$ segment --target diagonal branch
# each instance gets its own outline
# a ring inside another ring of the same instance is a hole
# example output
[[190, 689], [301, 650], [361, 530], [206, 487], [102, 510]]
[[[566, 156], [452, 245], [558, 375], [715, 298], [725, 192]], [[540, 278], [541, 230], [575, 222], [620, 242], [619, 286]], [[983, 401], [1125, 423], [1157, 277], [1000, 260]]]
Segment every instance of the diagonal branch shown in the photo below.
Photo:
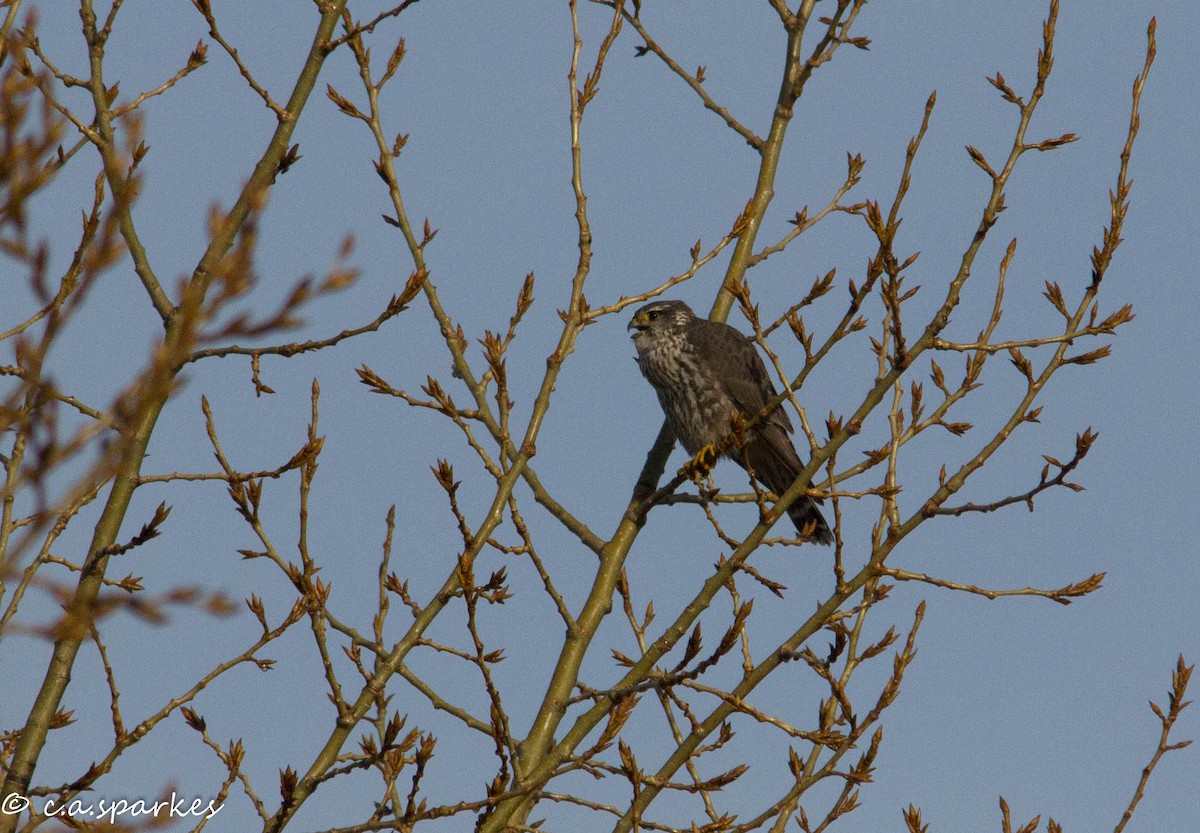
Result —
[[690, 73], [680, 65], [652, 38], [642, 23], [639, 16], [624, 10], [622, 4], [608, 0], [592, 0], [616, 9], [620, 7], [624, 19], [634, 27], [645, 43], [645, 47], [639, 49], [639, 56], [649, 51], [654, 53], [700, 97], [705, 107], [720, 117], [727, 125], [744, 139], [749, 146], [762, 154], [765, 144], [764, 140], [740, 122], [724, 107], [716, 102], [704, 88], [700, 78]]

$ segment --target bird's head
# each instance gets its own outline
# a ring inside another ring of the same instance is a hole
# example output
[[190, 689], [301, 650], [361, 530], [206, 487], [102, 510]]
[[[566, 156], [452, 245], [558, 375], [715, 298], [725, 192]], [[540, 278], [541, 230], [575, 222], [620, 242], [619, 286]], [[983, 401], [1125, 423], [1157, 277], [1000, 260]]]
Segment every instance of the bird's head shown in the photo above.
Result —
[[639, 351], [661, 337], [679, 333], [696, 317], [690, 307], [682, 301], [654, 301], [643, 306], [636, 311], [627, 328], [632, 331], [632, 336]]

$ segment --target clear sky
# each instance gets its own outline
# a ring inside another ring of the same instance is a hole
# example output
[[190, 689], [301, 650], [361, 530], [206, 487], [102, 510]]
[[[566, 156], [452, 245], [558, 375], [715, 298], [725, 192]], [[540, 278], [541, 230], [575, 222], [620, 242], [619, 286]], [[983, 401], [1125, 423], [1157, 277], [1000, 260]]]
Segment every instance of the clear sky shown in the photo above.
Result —
[[[1075, 434], [1090, 426], [1100, 438], [1074, 478], [1087, 491], [1042, 494], [1033, 515], [1022, 509], [927, 523], [896, 551], [894, 566], [988, 587], [1061, 586], [1104, 570], [1104, 589], [1068, 607], [1029, 597], [994, 601], [917, 584], [900, 585], [872, 621], [877, 636], [928, 602], [917, 658], [889, 715], [874, 777], [843, 829], [902, 830], [901, 808], [917, 804], [934, 831], [999, 830], [998, 795], [1006, 797], [1016, 822], [1053, 815], [1069, 832], [1112, 829], [1126, 806], [1160, 731], [1146, 700], [1164, 703], [1175, 658], [1200, 659], [1196, 421], [1200, 365], [1195, 247], [1200, 227], [1200, 67], [1194, 54], [1200, 11], [1193, 3], [1063, 0], [1053, 73], [1030, 138], [1078, 133], [1078, 143], [1023, 159], [949, 334], [968, 341], [984, 326], [1003, 248], [1017, 237], [1000, 335], [1015, 338], [1056, 325], [1041, 291], [1050, 279], [1075, 299], [1090, 280], [1090, 252], [1101, 241], [1150, 15], [1158, 15], [1158, 58], [1144, 95], [1125, 239], [1102, 289], [1102, 314], [1131, 302], [1137, 317], [1112, 340], [1113, 356], [1092, 367], [1066, 368], [1050, 385], [1039, 425], [1025, 426], [960, 497], [983, 503], [1032, 487], [1047, 455], [1069, 458]], [[577, 256], [566, 115], [571, 23], [565, 2], [425, 3], [380, 26], [376, 62], [403, 35], [408, 54], [382, 99], [389, 130], [410, 136], [397, 165], [410, 216], [439, 229], [427, 257], [444, 305], [472, 340], [506, 326], [524, 276], [536, 273], [535, 301], [507, 361], [521, 425], [557, 337]], [[448, 420], [368, 392], [353, 372], [362, 363], [414, 394], [429, 374], [465, 401], [433, 319], [422, 300], [378, 331], [326, 353], [261, 363], [274, 395], [255, 399], [245, 359], [197, 363], [159, 424], [144, 471], [215, 471], [199, 403], [209, 397], [226, 453], [245, 470], [283, 464], [304, 442], [311, 380], [320, 381], [322, 453], [309, 534], [338, 615], [368, 630], [386, 510], [396, 505], [394, 568], [425, 599], [441, 584], [462, 542], [428, 467], [443, 457], [454, 462], [467, 518], [483, 517], [491, 483]], [[984, 79], [999, 70], [1021, 95], [1030, 89], [1046, 2], [869, 3], [853, 30], [871, 49], [844, 48], [817, 72], [795, 114], [760, 243], [783, 237], [797, 209], [822, 206], [844, 178], [847, 151], [868, 160], [854, 199], [891, 201], [907, 144], [934, 89], [938, 101], [914, 175], [896, 250], [922, 253], [906, 280], [924, 287], [915, 307], [940, 299], [976, 226], [989, 185], [963, 146], [997, 159], [1010, 147], [1016, 113]], [[687, 267], [693, 242], [716, 243], [752, 193], [759, 157], [654, 56], [635, 57], [638, 35], [628, 26], [616, 43], [583, 129], [584, 169], [595, 253], [586, 293], [594, 307], [646, 290]], [[170, 77], [201, 38], [210, 44], [207, 65], [144, 107], [146, 185], [135, 214], [153, 266], [172, 291], [202, 252], [210, 207], [230, 205], [274, 125], [188, 2], [128, 0], [118, 18], [106, 73], [125, 99]], [[379, 217], [390, 210], [368, 133], [321, 96], [327, 82], [361, 101], [354, 63], [343, 53], [330, 61], [295, 135], [303, 158], [279, 181], [261, 225], [257, 288], [241, 305], [263, 315], [304, 275], [324, 273], [349, 233], [361, 279], [350, 291], [314, 303], [295, 339], [324, 337], [372, 319], [413, 269], [402, 238]], [[614, 530], [662, 417], [624, 330], [631, 310], [587, 328], [564, 370], [538, 446], [537, 472], [553, 494], [603, 537]], [[217, 742], [245, 738], [247, 774], [272, 805], [280, 768], [306, 769], [333, 719], [309, 635], [300, 628], [269, 650], [276, 670], [237, 669], [194, 702]], [[189, 583], [239, 599], [258, 593], [278, 621], [295, 595], [273, 566], [237, 555], [256, 544], [219, 483], [141, 488], [122, 534], [132, 534], [163, 499], [175, 507], [164, 534], [112, 569], [141, 576], [153, 594]], [[706, 67], [705, 89], [761, 135], [771, 117], [783, 52], [777, 17], [767, 3], [644, 1], [645, 25], [685, 68]], [[244, 609], [226, 620], [181, 610], [160, 628], [122, 614], [104, 622], [130, 722], [152, 711], [255, 637], [259, 627]], [[128, 261], [104, 276], [52, 367], [62, 389], [103, 404], [133, 377], [154, 337], [156, 320]], [[809, 329], [825, 333], [842, 314], [846, 279], [860, 282], [872, 245], [860, 219], [836, 214], [751, 273], [756, 299], [770, 320], [836, 266], [838, 300], [807, 315]], [[722, 549], [693, 505], [655, 510], [627, 565], [640, 605], [653, 599], [662, 624], [706, 575]], [[509, 656], [496, 670], [523, 733], [562, 630], [528, 570], [491, 553], [479, 573], [507, 564], [521, 591], [487, 625]], [[314, 5], [297, 1], [213, 2], [222, 30], [265, 86], [284, 99], [312, 38]], [[209, 797], [224, 773], [176, 714], [127, 754], [104, 788], [112, 795], [152, 796], [165, 785]], [[76, 778], [112, 739], [97, 651], [85, 645], [64, 703], [78, 723], [52, 736], [35, 777], [40, 784]], [[919, 508], [939, 467], [969, 458], [1017, 389], [1018, 374], [1000, 357], [962, 419], [980, 424], [964, 438], [931, 435], [907, 453], [901, 511]], [[475, 793], [494, 770], [490, 752], [398, 682], [393, 707], [440, 735], [429, 786], [434, 800]], [[810, 612], [828, 580], [828, 551], [765, 549], [755, 564], [789, 588], [783, 601], [763, 593], [754, 610], [764, 647]], [[1200, 830], [1200, 760], [1194, 747], [1164, 760], [1129, 831]], [[35, 225], [53, 240], [51, 272], [65, 268], [97, 167], [80, 158], [33, 207]], [[823, 362], [800, 394], [815, 422], [858, 403], [875, 367], [862, 341]], [[0, 649], [0, 725], [20, 724], [45, 670], [46, 642], [10, 633]], [[583, 602], [596, 560], [517, 490], [571, 605]], [[86, 52], [71, 3], [35, 1], [43, 50], [65, 71], [86, 75]], [[306, 807], [299, 830], [322, 829], [364, 817], [375, 784], [336, 788]], [[296, 482], [268, 482], [263, 515], [289, 556], [296, 550]], [[762, 694], [764, 704], [800, 723], [816, 712], [813, 682], [798, 671]], [[636, 651], [624, 622], [610, 623], [583, 675], [598, 687], [614, 678], [608, 647]], [[707, 311], [723, 274], [727, 254], [668, 294]], [[749, 812], [787, 763], [774, 747], [735, 790]], [[413, 664], [486, 716], [474, 677], [458, 692], [450, 663], [426, 656]], [[845, 506], [847, 552], [862, 553], [878, 504]], [[236, 788], [215, 830], [252, 829], [254, 811]], [[589, 58], [608, 24], [606, 9], [584, 4], [580, 13]], [[563, 829], [608, 829], [602, 818], [552, 809]], [[52, 620], [54, 602], [43, 593], [26, 605], [24, 625]], [[754, 524], [747, 508], [723, 507], [734, 535]], [[1175, 740], [1200, 736], [1200, 707], [1182, 718]], [[63, 556], [79, 558], [87, 528], [85, 522], [62, 542]], [[781, 330], [772, 342], [787, 365], [804, 358]], [[728, 492], [745, 486], [739, 470], [726, 464], [715, 477]], [[878, 423], [842, 459], [879, 444]], [[433, 635], [462, 638], [460, 615]], [[637, 753], [647, 768], [660, 762], [650, 742]], [[628, 788], [613, 782], [598, 789], [614, 801]], [[387, 5], [371, 1], [355, 13], [365, 18]], [[956, 375], [962, 359], [938, 361]]]

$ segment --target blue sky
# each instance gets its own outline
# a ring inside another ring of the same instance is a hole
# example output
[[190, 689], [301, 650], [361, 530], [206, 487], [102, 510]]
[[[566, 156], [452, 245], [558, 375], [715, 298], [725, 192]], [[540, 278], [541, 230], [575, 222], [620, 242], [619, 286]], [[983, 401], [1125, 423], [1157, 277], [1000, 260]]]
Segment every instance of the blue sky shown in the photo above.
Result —
[[[1100, 240], [1150, 16], [1158, 15], [1158, 58], [1144, 95], [1125, 238], [1100, 294], [1102, 314], [1131, 302], [1138, 317], [1111, 340], [1114, 356], [1092, 367], [1066, 367], [1046, 392], [1041, 424], [1023, 427], [960, 497], [982, 503], [1031, 487], [1047, 454], [1069, 458], [1075, 434], [1091, 426], [1100, 438], [1075, 478], [1086, 492], [1051, 491], [1025, 509], [927, 523], [899, 547], [892, 565], [986, 587], [1060, 586], [1105, 570], [1104, 589], [1068, 607], [1030, 598], [991, 601], [916, 584], [900, 585], [869, 626], [876, 637], [928, 602], [916, 659], [885, 722], [885, 744], [848, 829], [903, 830], [900, 809], [917, 804], [934, 831], [999, 829], [997, 796], [1005, 796], [1017, 821], [1052, 816], [1069, 831], [1115, 827], [1159, 735], [1147, 698], [1163, 703], [1175, 657], [1200, 658], [1194, 423], [1200, 355], [1193, 318], [1200, 299], [1192, 251], [1200, 224], [1200, 77], [1192, 43], [1200, 15], [1192, 4], [1067, 1], [1060, 15], [1054, 74], [1030, 132], [1037, 139], [1075, 132], [1079, 142], [1022, 160], [949, 335], [969, 341], [987, 320], [998, 262], [1010, 238], [1018, 238], [999, 336], [1015, 339], [1056, 325], [1041, 292], [1050, 279], [1076, 299], [1090, 278], [1089, 252]], [[397, 166], [410, 216], [440, 230], [426, 254], [444, 304], [472, 340], [506, 325], [525, 274], [536, 273], [535, 303], [508, 358], [517, 421], [523, 422], [557, 336], [576, 256], [566, 117], [570, 22], [565, 3], [424, 4], [381, 27], [376, 61], [403, 35], [408, 54], [382, 99], [389, 131], [410, 134]], [[413, 393], [430, 374], [463, 400], [430, 312], [419, 302], [380, 331], [319, 355], [263, 360], [263, 379], [278, 393], [255, 399], [245, 359], [197, 363], [160, 422], [144, 471], [214, 471], [199, 402], [209, 397], [227, 455], [246, 470], [277, 467], [304, 443], [311, 380], [320, 381], [322, 453], [310, 535], [339, 616], [367, 628], [387, 508], [397, 506], [394, 567], [422, 599], [442, 583], [462, 542], [428, 469], [440, 457], [454, 462], [468, 519], [484, 515], [491, 482], [446, 419], [367, 392], [353, 372], [362, 363]], [[981, 213], [987, 182], [962, 148], [972, 144], [994, 160], [1009, 146], [1016, 115], [984, 79], [999, 70], [1020, 94], [1030, 89], [1045, 3], [868, 4], [853, 32], [872, 39], [869, 52], [846, 47], [816, 73], [794, 117], [760, 243], [784, 236], [795, 210], [823, 205], [844, 177], [847, 151], [868, 161], [854, 198], [891, 201], [907, 144], [934, 89], [939, 99], [914, 174], [896, 250], [921, 253], [907, 280], [923, 286], [914, 315], [941, 297]], [[586, 293], [594, 307], [645, 290], [686, 269], [694, 240], [715, 244], [751, 195], [758, 157], [653, 56], [635, 58], [638, 35], [627, 27], [615, 46], [583, 128], [584, 170], [595, 253]], [[243, 308], [270, 311], [300, 276], [324, 273], [348, 233], [361, 279], [350, 291], [314, 303], [295, 339], [322, 337], [372, 319], [413, 269], [401, 237], [379, 217], [390, 210], [366, 130], [315, 95], [295, 134], [303, 159], [278, 182], [261, 225], [257, 286]], [[206, 66], [145, 107], [145, 190], [134, 214], [156, 272], [173, 289], [203, 251], [209, 208], [231, 203], [265, 144], [273, 121], [214, 43]], [[638, 376], [622, 313], [585, 330], [560, 379], [534, 464], [556, 497], [605, 538], [614, 530], [662, 417], [650, 387]], [[195, 701], [218, 741], [245, 738], [248, 774], [271, 802], [280, 768], [306, 768], [332, 721], [310, 636], [298, 629], [268, 651], [277, 670], [237, 669]], [[275, 620], [291, 606], [290, 589], [272, 565], [236, 554], [255, 544], [218, 483], [143, 487], [125, 524], [132, 534], [162, 499], [175, 507], [165, 534], [114, 568], [142, 576], [151, 593], [190, 583], [240, 599], [257, 592]], [[707, 91], [761, 134], [770, 121], [783, 49], [777, 19], [767, 4], [646, 2], [642, 20], [684, 67], [706, 66]], [[105, 622], [130, 719], [151, 712], [257, 633], [248, 613], [222, 620], [182, 610], [161, 628], [121, 615]], [[133, 377], [155, 334], [155, 318], [127, 261], [103, 277], [54, 362], [55, 378], [84, 401], [105, 403]], [[755, 299], [772, 318], [836, 266], [838, 303], [815, 308], [805, 322], [825, 332], [841, 317], [846, 278], [859, 282], [872, 245], [860, 220], [835, 214], [752, 273]], [[656, 510], [626, 565], [640, 605], [652, 599], [664, 624], [723, 552], [693, 506]], [[107, 75], [128, 97], [167, 78], [208, 31], [190, 4], [127, 0], [111, 43]], [[496, 668], [518, 726], [535, 708], [561, 627], [527, 570], [492, 553], [485, 564], [519, 574], [519, 597], [489, 614], [488, 632], [510, 657]], [[303, 59], [315, 18], [311, 4], [214, 2], [219, 22], [266, 87], [283, 99]], [[153, 795], [167, 782], [190, 794], [211, 795], [223, 772], [176, 715], [128, 753], [105, 787], [113, 795]], [[901, 511], [918, 508], [939, 468], [969, 458], [1017, 390], [1018, 375], [1000, 358], [959, 418], [978, 424], [965, 438], [925, 437], [903, 458]], [[44, 784], [73, 778], [107, 747], [107, 704], [95, 649], [84, 647], [66, 701], [78, 723], [52, 736], [36, 776]], [[754, 563], [790, 588], [755, 603], [763, 651], [807, 614], [828, 584], [828, 552], [773, 548]], [[393, 706], [440, 736], [430, 798], [446, 800], [492, 776], [490, 753], [396, 682]], [[1164, 760], [1129, 831], [1200, 828], [1197, 751], [1189, 748]], [[815, 419], [853, 407], [873, 375], [873, 361], [861, 338], [817, 368], [800, 397]], [[0, 650], [0, 723], [19, 724], [45, 667], [46, 643], [17, 633]], [[596, 561], [519, 490], [547, 561], [573, 607], [584, 599]], [[34, 223], [53, 239], [75, 225], [96, 168], [86, 148], [34, 207]], [[42, 46], [66, 72], [87, 72], [76, 11], [38, 2]], [[350, 823], [367, 813], [374, 787], [335, 786], [304, 809], [302, 830]], [[267, 484], [264, 513], [281, 546], [295, 552], [295, 476]], [[761, 701], [799, 722], [816, 711], [812, 679], [790, 669]], [[635, 650], [618, 610], [601, 634], [583, 677], [599, 687], [615, 673], [607, 649]], [[729, 794], [749, 812], [786, 766], [773, 745]], [[427, 651], [412, 664], [484, 714], [476, 681]], [[723, 275], [727, 254], [669, 294], [707, 310]], [[878, 506], [845, 506], [847, 552], [863, 552]], [[361, 101], [351, 58], [332, 57], [320, 80]], [[602, 6], [581, 7], [585, 55], [591, 57], [608, 21]], [[236, 789], [218, 829], [249, 829], [253, 811]], [[606, 829], [594, 816], [551, 808], [562, 829]], [[44, 595], [26, 605], [29, 626], [54, 616]], [[637, 754], [645, 767], [657, 764], [652, 720]], [[779, 332], [772, 343], [787, 365], [803, 357]], [[1184, 713], [1176, 740], [1200, 735], [1195, 711]], [[715, 478], [727, 492], [745, 485], [729, 464]], [[750, 529], [753, 516], [725, 506], [730, 529]], [[62, 554], [86, 546], [86, 512]], [[879, 422], [842, 459], [878, 444]], [[461, 614], [431, 634], [462, 639]], [[748, 726], [732, 755], [757, 755]], [[610, 778], [598, 793], [618, 802], [626, 789]], [[71, 249], [55, 242], [51, 267], [63, 269]], [[863, 703], [879, 680], [864, 673]], [[938, 360], [954, 376], [962, 359]]]

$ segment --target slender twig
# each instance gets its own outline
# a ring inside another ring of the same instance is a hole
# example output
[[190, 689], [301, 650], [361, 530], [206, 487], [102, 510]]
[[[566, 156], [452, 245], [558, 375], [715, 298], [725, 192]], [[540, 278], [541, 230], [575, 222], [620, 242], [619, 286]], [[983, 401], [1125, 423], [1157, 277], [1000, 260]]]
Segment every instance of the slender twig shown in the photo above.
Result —
[[849, 156], [849, 172], [847, 178], [824, 207], [811, 216], [806, 209], [798, 213], [792, 224], [794, 228], [775, 244], [766, 246], [753, 255], [748, 262], [748, 268], [752, 268], [775, 254], [781, 252], [800, 235], [810, 230], [826, 217], [835, 212], [849, 212], [851, 208], [841, 205], [841, 199], [861, 181], [860, 175], [863, 164], [861, 158], [856, 156]]
[[719, 116], [728, 126], [742, 137], [753, 148], [761, 154], [765, 141], [740, 122], [724, 107], [716, 102], [704, 88], [699, 78], [686, 70], [667, 53], [649, 34], [639, 17], [624, 10], [623, 4], [609, 0], [592, 0], [620, 10], [626, 21], [632, 25], [645, 42], [644, 49], [653, 52], [701, 98], [705, 108]]
[[[239, 73], [251, 89], [262, 99], [264, 103], [281, 122], [288, 120], [290, 107], [286, 108], [274, 101], [270, 94], [255, 78], [241, 58], [237, 50], [224, 37], [219, 31], [215, 17], [208, 2], [200, 2], [193, 0], [193, 4], [201, 14], [208, 26], [210, 35], [221, 47], [234, 63]], [[327, 55], [331, 50], [332, 38], [325, 46]], [[338, 7], [331, 7], [330, 12]]]
[[629, 306], [654, 298], [671, 288], [694, 277], [698, 270], [714, 259], [733, 241], [737, 239], [739, 223], [735, 223], [734, 230], [722, 238], [716, 245], [703, 255], [699, 256], [699, 240], [692, 250], [692, 262], [687, 270], [668, 279], [652, 289], [630, 296], [621, 295], [615, 303], [606, 306], [591, 308], [585, 313], [585, 320], [590, 323], [603, 316], [621, 311]]
[[1071, 344], [1076, 340], [1085, 336], [1108, 335], [1113, 334], [1113, 326], [1086, 326], [1074, 331], [1055, 336], [998, 342], [952, 342], [937, 338], [931, 348], [938, 350], [965, 352], [984, 352], [988, 353], [1007, 352], [1015, 349], [1034, 348], [1056, 344]]
[[912, 572], [882, 565], [878, 572], [901, 581], [916, 581], [944, 588], [983, 596], [992, 600], [1003, 597], [1018, 596], [1034, 596], [1048, 599], [1067, 606], [1074, 599], [1088, 594], [1100, 588], [1105, 573], [1098, 573], [1082, 581], [1055, 589], [1045, 589], [1030, 587], [1015, 589], [987, 589], [968, 584], [949, 581], [924, 574]]
[[398, 297], [393, 296], [383, 311], [370, 322], [357, 328], [346, 329], [332, 336], [322, 339], [263, 347], [244, 347], [237, 345], [201, 349], [189, 354], [184, 361], [185, 365], [205, 358], [224, 357], [233, 355], [258, 356], [272, 355], [289, 357], [308, 352], [320, 350], [333, 346], [343, 341], [363, 334], [377, 331], [383, 324], [407, 308]]
[[1172, 689], [1169, 694], [1169, 709], [1165, 712], [1151, 700], [1150, 707], [1161, 723], [1161, 732], [1157, 747], [1151, 759], [1143, 769], [1134, 793], [1121, 819], [1114, 829], [1114, 833], [1121, 833], [1132, 817], [1145, 792], [1149, 780], [1160, 761], [1167, 753], [1184, 748], [1191, 744], [1191, 740], [1169, 743], [1169, 736], [1178, 718], [1184, 709], [1192, 703], [1184, 699], [1194, 666], [1187, 666], [1181, 654], [1172, 675]]
[[115, 120], [139, 108], [145, 101], [163, 94], [172, 88], [180, 81], [204, 64], [205, 49], [201, 42], [189, 58], [188, 62], [163, 83], [156, 87], [141, 93], [133, 99], [113, 109], [112, 116]]
[[348, 27], [343, 35], [331, 41], [331, 48], [337, 48], [354, 39], [370, 33], [383, 21], [398, 16], [410, 6], [420, 1], [418, 0], [405, 0], [399, 4], [375, 15], [369, 22]]
[[113, 110], [103, 76], [104, 42], [120, 3], [114, 3], [104, 29], [96, 31], [92, 0], [81, 0], [81, 13], [85, 22], [85, 35], [89, 41], [91, 75], [87, 82], [95, 111], [95, 137], [93, 141], [102, 159], [106, 178], [114, 200], [114, 209], [118, 218], [120, 231], [134, 264], [134, 270], [140, 279], [155, 309], [165, 325], [176, 315], [176, 309], [167, 296], [149, 262], [149, 258], [135, 226], [132, 210], [135, 183], [119, 156], [113, 124]]
[[[92, 502], [97, 496], [105, 482], [97, 480], [93, 483], [91, 488], [81, 493], [63, 510], [45, 536], [38, 554], [22, 572], [20, 579], [12, 590], [12, 594], [8, 604], [0, 618], [0, 634], [4, 633], [15, 615], [28, 588], [33, 581], [40, 567], [49, 561], [51, 549], [71, 521], [83, 507]], [[11, 529], [17, 526], [9, 520], [9, 504], [6, 499], [2, 527], [0, 527], [0, 542], [6, 542]], [[0, 583], [7, 590], [7, 584]]]
[[110, 710], [115, 740], [119, 743], [125, 732], [124, 724], [119, 705], [119, 691], [114, 672], [108, 657], [107, 650], [94, 623], [89, 626], [89, 632], [93, 643], [97, 648], [105, 674], [106, 681], [108, 686], [110, 702]]

